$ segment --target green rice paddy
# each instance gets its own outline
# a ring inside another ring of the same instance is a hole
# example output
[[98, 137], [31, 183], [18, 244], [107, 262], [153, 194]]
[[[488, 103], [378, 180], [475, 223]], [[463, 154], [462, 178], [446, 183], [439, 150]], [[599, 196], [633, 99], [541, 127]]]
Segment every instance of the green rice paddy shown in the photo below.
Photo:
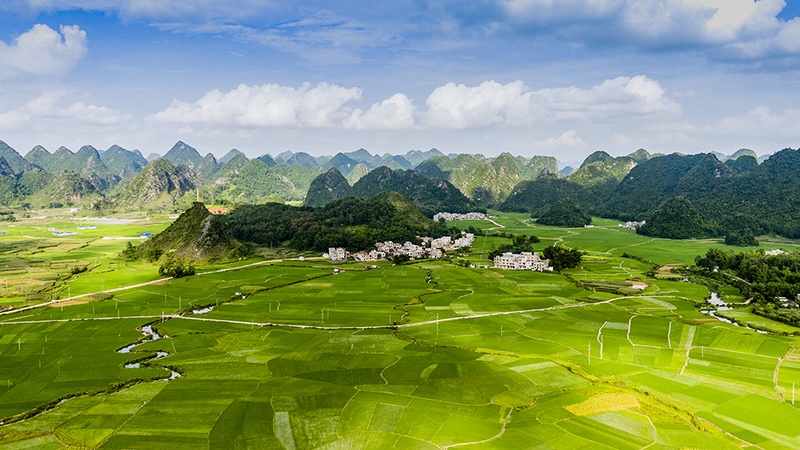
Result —
[[[541, 248], [554, 242], [589, 252], [583, 266], [564, 275], [461, 267], [446, 261], [421, 261], [397, 267], [382, 263], [370, 270], [359, 264], [331, 264], [322, 260], [248, 260], [222, 267], [203, 267], [199, 276], [160, 282], [154, 266], [124, 263], [115, 256], [126, 243], [97, 236], [43, 237], [38, 223], [16, 224], [22, 232], [1, 237], [2, 265], [8, 265], [9, 286], [1, 302], [15, 307], [86, 293], [100, 294], [20, 311], [6, 310], [0, 321], [0, 448], [477, 448], [800, 448], [800, 410], [795, 405], [795, 385], [800, 382], [800, 350], [792, 328], [753, 315], [744, 307], [725, 312], [737, 320], [774, 333], [766, 334], [715, 320], [694, 308], [709, 296], [707, 288], [671, 278], [648, 278], [649, 265], [621, 255], [626, 252], [659, 264], [685, 265], [718, 241], [668, 241], [640, 237], [610, 221], [597, 220], [595, 228], [567, 229], [532, 226], [523, 215], [505, 214], [495, 219], [506, 231], [539, 235]], [[477, 262], [504, 239], [478, 237], [468, 259]], [[167, 221], [142, 225], [119, 225], [119, 235], [162, 229]], [[150, 324], [162, 337], [121, 353], [117, 352], [144, 337], [141, 328]], [[90, 270], [73, 276], [67, 267], [86, 262]], [[24, 292], [33, 280], [50, 282], [49, 287]], [[642, 290], [625, 290], [632, 280], [648, 285]], [[796, 244], [775, 242], [769, 248], [795, 249]], [[130, 289], [110, 290], [150, 282]]]

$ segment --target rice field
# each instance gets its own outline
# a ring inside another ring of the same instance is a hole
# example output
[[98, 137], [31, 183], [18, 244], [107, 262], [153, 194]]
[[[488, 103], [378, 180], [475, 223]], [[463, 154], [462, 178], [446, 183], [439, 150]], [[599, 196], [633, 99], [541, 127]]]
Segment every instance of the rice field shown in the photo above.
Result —
[[[512, 231], [539, 234], [543, 246], [556, 241], [590, 251], [583, 266], [564, 275], [461, 267], [444, 261], [423, 261], [368, 270], [359, 264], [333, 265], [321, 260], [244, 261], [225, 267], [206, 267], [196, 276], [110, 292], [114, 288], [159, 280], [151, 266], [119, 264], [112, 247], [75, 239], [74, 261], [98, 261], [88, 272], [68, 277], [53, 269], [54, 288], [100, 294], [0, 316], [0, 448], [389, 448], [689, 448], [800, 448], [795, 386], [800, 382], [799, 337], [754, 330], [718, 321], [694, 309], [710, 295], [705, 287], [646, 275], [649, 265], [621, 256], [625, 251], [661, 264], [685, 264], [715, 242], [651, 242], [598, 219], [596, 228], [569, 230], [530, 226], [522, 214], [494, 219]], [[763, 329], [785, 332], [785, 328], [737, 308], [731, 312]], [[67, 260], [59, 244], [41, 251], [52, 267]], [[35, 253], [9, 241], [22, 263], [28, 270]], [[634, 279], [647, 285], [634, 293], [612, 287]], [[26, 302], [10, 294], [1, 301], [16, 308]], [[480, 237], [469, 258], [480, 261]], [[147, 339], [146, 326], [150, 325], [161, 339]]]

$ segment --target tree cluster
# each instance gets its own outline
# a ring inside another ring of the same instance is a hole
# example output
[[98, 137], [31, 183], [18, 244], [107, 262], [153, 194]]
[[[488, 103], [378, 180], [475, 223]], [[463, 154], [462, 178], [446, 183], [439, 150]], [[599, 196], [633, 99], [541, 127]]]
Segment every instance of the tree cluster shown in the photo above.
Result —
[[676, 197], [665, 202], [644, 225], [637, 228], [637, 233], [648, 236], [675, 239], [685, 239], [709, 237], [715, 234], [712, 226], [708, 224], [699, 212], [689, 200], [683, 197]]
[[569, 198], [563, 198], [546, 208], [536, 221], [537, 224], [555, 226], [576, 228], [591, 224], [592, 218], [580, 210], [573, 200]]
[[[532, 181], [524, 181], [517, 185], [509, 197], [499, 208], [504, 211], [528, 212], [540, 218], [551, 205], [564, 198], [569, 198], [583, 210], [596, 216], [625, 220], [647, 220], [648, 226], [643, 228], [647, 235], [677, 239], [732, 236], [730, 242], [754, 244], [751, 240], [740, 241], [734, 235], [749, 230], [756, 236], [772, 233], [791, 238], [800, 238], [800, 176], [800, 150], [786, 149], [776, 153], [762, 163], [747, 154], [721, 163], [714, 154], [681, 155], [677, 154], [657, 156], [639, 163], [618, 183], [614, 180], [596, 184], [581, 184], [575, 178], [540, 177]], [[673, 217], [667, 224], [661, 225], [662, 218], [656, 217], [658, 210], [678, 197], [690, 201], [701, 222]]]
[[741, 230], [735, 230], [728, 233], [725, 237], [724, 241], [725, 245], [733, 246], [746, 247], [756, 247], [760, 244], [755, 238], [751, 230], [745, 228]]
[[488, 260], [494, 260], [494, 258], [508, 252], [514, 253], [529, 252], [533, 251], [533, 244], [540, 242], [538, 237], [533, 235], [529, 236], [524, 234], [515, 235], [509, 234], [509, 236], [513, 241], [510, 243], [500, 245], [497, 249], [492, 250], [488, 255]]
[[545, 258], [550, 260], [551, 265], [555, 271], [560, 271], [564, 269], [575, 268], [579, 266], [582, 260], [583, 252], [576, 249], [571, 249], [560, 246], [549, 246], [544, 249], [543, 254]]
[[708, 250], [704, 256], [698, 256], [695, 261], [697, 266], [711, 273], [716, 273], [726, 277], [725, 281], [739, 288], [743, 295], [753, 299], [760, 303], [774, 303], [777, 297], [796, 299], [800, 293], [800, 253], [788, 253], [777, 255], [766, 255], [760, 250], [751, 250], [738, 253], [713, 248]]
[[178, 278], [195, 275], [196, 271], [194, 265], [190, 262], [181, 258], [175, 258], [170, 255], [163, 258], [159, 267], [159, 275], [169, 277]]
[[446, 236], [450, 231], [445, 224], [425, 219], [413, 205], [397, 193], [387, 193], [373, 198], [358, 198], [350, 197], [335, 201], [321, 208], [297, 207], [274, 203], [241, 206], [224, 218], [224, 224], [237, 240], [265, 246], [279, 246], [285, 244], [299, 250], [313, 250], [323, 252], [332, 247], [343, 247], [353, 251], [374, 248], [374, 243], [389, 240], [397, 242], [416, 241], [418, 236]]

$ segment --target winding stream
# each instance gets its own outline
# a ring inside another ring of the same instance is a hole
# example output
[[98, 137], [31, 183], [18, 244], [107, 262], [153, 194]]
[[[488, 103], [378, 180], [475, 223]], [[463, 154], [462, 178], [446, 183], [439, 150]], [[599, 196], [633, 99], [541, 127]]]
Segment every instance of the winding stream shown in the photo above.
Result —
[[769, 334], [769, 332], [764, 330], [755, 329], [747, 325], [742, 325], [736, 322], [716, 314], [717, 311], [726, 311], [734, 309], [728, 306], [717, 294], [716, 292], [712, 292], [708, 302], [717, 307], [715, 309], [707, 310], [701, 310], [700, 312], [716, 319], [721, 322], [731, 324], [735, 326], [752, 330], [760, 334]]
[[[153, 330], [152, 325], [149, 325], [142, 327], [141, 331], [145, 336], [147, 338], [141, 341], [124, 347], [118, 350], [117, 353], [124, 354], [130, 353], [133, 349], [146, 343], [162, 339], [163, 337], [157, 331]], [[128, 363], [124, 365], [125, 368], [130, 369], [137, 369], [142, 367], [142, 363], [149, 362], [164, 358], [170, 354], [164, 351], [157, 351], [155, 355], [141, 360], [137, 362]], [[161, 379], [163, 381], [173, 380], [182, 376], [179, 372], [169, 369], [171, 370], [169, 377]]]

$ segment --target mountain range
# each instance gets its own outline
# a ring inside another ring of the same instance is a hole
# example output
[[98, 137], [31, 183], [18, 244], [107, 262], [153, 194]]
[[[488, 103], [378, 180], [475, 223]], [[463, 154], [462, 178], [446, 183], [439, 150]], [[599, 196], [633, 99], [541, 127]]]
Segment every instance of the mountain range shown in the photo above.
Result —
[[[267, 154], [250, 159], [239, 150], [233, 149], [218, 160], [210, 152], [204, 156], [192, 146], [180, 141], [162, 155], [152, 153], [146, 158], [137, 150], [127, 150], [115, 144], [105, 151], [86, 145], [75, 152], [62, 146], [52, 153], [40, 145], [35, 147], [24, 156], [4, 142], [0, 141], [0, 197], [0, 206], [41, 208], [67, 206], [100, 210], [112, 210], [120, 208], [158, 208], [179, 209], [187, 207], [199, 196], [203, 201], [218, 204], [262, 203], [268, 201], [303, 202], [314, 178], [333, 168], [346, 177], [351, 186], [373, 170], [383, 166], [393, 170], [411, 170], [424, 161], [435, 158], [445, 161], [458, 155], [446, 156], [435, 148], [427, 151], [413, 150], [403, 155], [372, 154], [364, 148], [349, 152], [341, 152], [331, 156], [313, 156], [307, 153], [286, 151], [275, 156]], [[479, 182], [494, 198], [503, 190], [492, 187], [500, 182], [507, 189], [516, 182], [517, 173], [509, 173], [508, 179]], [[466, 190], [474, 184], [464, 180], [484, 177], [480, 173], [452, 177], [463, 185], [458, 189]], [[476, 204], [490, 204], [484, 198], [470, 195], [479, 200]], [[451, 169], [459, 165], [459, 161], [446, 167]], [[477, 160], [488, 162], [487, 158], [476, 156]], [[438, 179], [447, 180], [446, 175]]]
[[799, 192], [797, 150], [786, 149], [768, 157], [758, 157], [752, 150], [742, 149], [728, 156], [719, 153], [652, 155], [643, 148], [625, 156], [614, 157], [601, 150], [591, 154], [575, 169], [564, 167], [552, 156], [521, 157], [506, 152], [492, 158], [477, 154], [444, 154], [435, 148], [428, 151], [412, 150], [403, 155], [373, 154], [363, 148], [326, 157], [288, 151], [274, 156], [267, 154], [251, 159], [235, 148], [218, 160], [211, 152], [205, 155], [181, 140], [161, 156], [152, 154], [146, 158], [137, 150], [128, 150], [116, 145], [101, 151], [87, 144], [75, 152], [62, 146], [52, 153], [38, 145], [23, 156], [0, 140], [0, 204], [9, 207], [41, 208], [67, 206], [108, 211], [136, 208], [182, 210], [198, 199], [210, 204], [255, 204], [269, 202], [295, 202], [318, 207], [348, 197], [370, 197], [386, 191], [399, 191], [428, 216], [443, 210], [454, 212], [491, 208], [539, 215], [559, 200], [567, 198], [583, 211], [597, 216], [628, 220], [647, 220], [667, 201], [680, 196], [699, 211], [715, 234], [746, 228], [756, 233], [775, 233], [791, 237], [800, 236]]

